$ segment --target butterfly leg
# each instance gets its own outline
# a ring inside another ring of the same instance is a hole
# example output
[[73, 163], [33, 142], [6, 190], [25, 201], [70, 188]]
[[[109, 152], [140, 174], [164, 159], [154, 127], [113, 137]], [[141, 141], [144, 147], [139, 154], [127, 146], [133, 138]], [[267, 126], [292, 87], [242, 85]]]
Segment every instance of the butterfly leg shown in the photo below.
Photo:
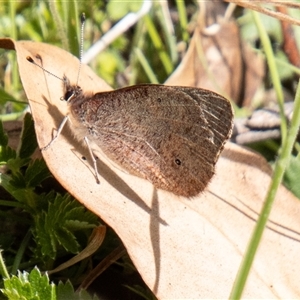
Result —
[[47, 150], [59, 136], [65, 125], [69, 118], [68, 116], [69, 115], [65, 116], [62, 122], [57, 130], [57, 132], [55, 136], [53, 138], [45, 147], [41, 148], [41, 151]]
[[100, 184], [99, 175], [97, 166], [97, 162], [94, 154], [90, 146], [90, 144], [88, 139], [85, 135], [84, 139], [87, 145], [91, 158], [92, 159], [95, 172], [96, 181], [99, 185]]

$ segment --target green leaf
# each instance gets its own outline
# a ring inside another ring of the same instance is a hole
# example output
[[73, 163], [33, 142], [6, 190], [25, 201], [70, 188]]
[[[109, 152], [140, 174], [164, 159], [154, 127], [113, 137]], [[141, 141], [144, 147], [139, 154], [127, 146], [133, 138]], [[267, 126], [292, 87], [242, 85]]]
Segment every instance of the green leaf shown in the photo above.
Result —
[[57, 287], [57, 300], [72, 299], [74, 299], [74, 293], [75, 295], [74, 289], [70, 281], [68, 280], [65, 284], [61, 282], [60, 281]]
[[76, 231], [86, 229], [91, 229], [95, 227], [95, 225], [91, 223], [87, 222], [84, 222], [80, 220], [67, 220], [65, 223], [67, 228], [69, 228], [71, 230]]
[[[74, 201], [75, 202], [69, 202], [69, 206], [67, 207], [66, 208], [66, 217], [71, 227], [70, 228], [75, 225], [74, 230], [75, 228], [79, 229], [83, 229], [87, 228], [87, 224], [93, 224], [97, 221], [97, 217], [93, 214], [88, 211], [87, 211], [85, 207], [81, 205], [78, 205], [78, 203]], [[72, 224], [69, 222], [74, 221], [74, 219], [77, 224], [76, 226], [73, 222]]]
[[[0, 174], [0, 182], [4, 189], [12, 195], [18, 201], [27, 205], [27, 207], [23, 207], [27, 210], [33, 212], [32, 209], [37, 209], [39, 202], [39, 196], [36, 194], [35, 189], [38, 186], [47, 178], [52, 176], [43, 160], [37, 160], [33, 161], [29, 158], [22, 159], [18, 157], [14, 159], [9, 159], [7, 162], [7, 166], [11, 171], [11, 175], [4, 174]], [[25, 175], [23, 170], [21, 170], [22, 167], [26, 167], [29, 162], [29, 166], [25, 170]]]
[[41, 253], [43, 257], [49, 257], [52, 259], [54, 259], [56, 255], [57, 250], [56, 245], [57, 247], [57, 242], [55, 241], [55, 237], [51, 229], [49, 226], [46, 212], [42, 212], [39, 216], [35, 218], [35, 227], [33, 230], [33, 234], [35, 238], [35, 240], [39, 248], [35, 250], [35, 251], [39, 250]]
[[18, 276], [13, 276], [8, 279], [4, 279], [4, 289], [1, 290], [3, 294], [7, 296], [9, 299], [14, 300], [14, 299], [18, 300], [22, 299], [27, 300], [56, 300], [56, 292], [54, 284], [49, 284], [49, 279], [47, 274], [41, 275], [40, 271], [36, 268], [29, 273], [18, 271]]
[[59, 244], [60, 244], [69, 252], [74, 253], [78, 253], [80, 248], [80, 246], [76, 239], [75, 235], [65, 227], [61, 228], [56, 228], [55, 235], [56, 238]]
[[74, 289], [70, 281], [69, 280], [64, 284], [61, 282], [60, 281], [57, 287], [57, 300], [63, 300], [67, 299], [78, 300], [95, 300], [100, 299], [96, 296], [92, 296], [87, 293], [87, 291], [83, 290], [82, 290], [78, 293], [76, 293], [75, 294]]
[[142, 2], [141, 0], [135, 1], [123, 1], [121, 6], [119, 1], [110, 1], [108, 2], [107, 7], [107, 12], [111, 19], [115, 21], [116, 21], [122, 18], [127, 14], [129, 13], [138, 11], [141, 7], [142, 6]]
[[52, 283], [50, 286], [48, 275], [46, 274], [42, 276], [37, 268], [34, 268], [29, 275], [29, 281], [31, 284], [33, 291], [35, 291], [35, 294], [38, 294], [40, 299], [56, 299], [55, 295], [55, 291], [54, 286]]
[[[20, 173], [20, 169], [25, 166], [29, 163], [31, 159], [29, 158], [25, 158], [23, 159], [19, 157], [15, 157], [17, 158], [12, 158], [7, 161], [7, 166], [12, 172], [14, 174]], [[26, 186], [25, 184], [24, 186]]]
[[75, 235], [75, 231], [89, 229], [96, 227], [97, 217], [87, 210], [78, 202], [73, 199], [68, 195], [63, 196], [50, 193], [47, 196], [43, 195], [43, 201], [48, 201], [48, 206], [47, 210], [43, 210], [39, 214], [35, 216], [35, 227], [33, 230], [33, 234], [43, 256], [54, 259], [57, 255], [58, 249], [64, 248], [65, 250], [75, 254], [79, 252], [80, 248]]
[[0, 165], [6, 165], [9, 160], [11, 159], [15, 159], [16, 157], [16, 151], [11, 148], [8, 146], [0, 146]]
[[0, 120], [0, 146], [4, 146], [4, 147], [8, 145], [8, 137], [4, 131], [3, 124]]
[[8, 145], [8, 137], [5, 132], [3, 126], [3, 124], [0, 120], [0, 165], [5, 165], [9, 159], [15, 159], [16, 157], [16, 151], [15, 151], [11, 148]]
[[27, 188], [22, 186], [26, 185], [23, 175], [19, 173], [18, 174], [11, 176], [9, 176], [5, 174], [0, 174], [0, 182], [2, 187], [14, 197], [18, 201], [27, 205], [27, 210], [30, 210], [30, 208], [35, 208], [38, 202], [38, 195], [34, 192], [33, 188]]
[[34, 126], [34, 122], [33, 122], [31, 114], [27, 113], [24, 118], [23, 122], [23, 128], [21, 136], [21, 145], [18, 152], [20, 158], [27, 158], [31, 156], [34, 152], [38, 146], [35, 133]]
[[30, 163], [25, 173], [25, 178], [26, 186], [29, 187], [35, 187], [39, 185], [47, 178], [51, 176], [51, 174], [46, 165], [45, 161], [43, 160], [36, 159]]
[[0, 90], [0, 105], [5, 105], [8, 101], [13, 102], [24, 104], [28, 104], [23, 102], [22, 102], [18, 100], [11, 95], [6, 92], [5, 90], [1, 89]]
[[3, 188], [9, 193], [19, 202], [24, 204], [24, 209], [32, 214], [36, 214], [36, 210], [38, 210], [41, 204], [42, 199], [40, 195], [35, 192], [35, 187], [28, 187], [25, 179], [23, 175], [19, 172], [10, 176], [5, 174], [0, 174], [0, 183]]

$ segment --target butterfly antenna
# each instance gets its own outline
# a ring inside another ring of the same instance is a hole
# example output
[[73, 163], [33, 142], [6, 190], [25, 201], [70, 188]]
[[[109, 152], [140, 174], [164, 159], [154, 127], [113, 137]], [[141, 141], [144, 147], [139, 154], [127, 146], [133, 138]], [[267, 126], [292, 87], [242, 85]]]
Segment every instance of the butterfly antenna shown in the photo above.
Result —
[[[28, 61], [36, 66], [40, 68], [47, 73], [64, 82], [64, 80], [56, 75], [47, 70], [41, 65], [40, 65], [34, 61], [32, 57], [30, 56], [28, 56], [26, 57], [27, 61]], [[41, 60], [41, 58], [37, 53], [36, 58], [40, 60]]]
[[76, 84], [78, 87], [79, 77], [80, 73], [82, 64], [83, 48], [83, 37], [84, 33], [85, 17], [85, 13], [82, 13], [81, 16], [80, 20], [81, 22], [80, 39], [80, 48], [79, 61], [80, 59], [78, 74]]

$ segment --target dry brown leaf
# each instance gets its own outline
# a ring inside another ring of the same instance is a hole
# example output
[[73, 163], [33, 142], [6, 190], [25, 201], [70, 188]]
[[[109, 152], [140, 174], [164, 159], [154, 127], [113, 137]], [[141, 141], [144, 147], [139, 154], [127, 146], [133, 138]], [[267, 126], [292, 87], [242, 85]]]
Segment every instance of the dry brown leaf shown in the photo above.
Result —
[[211, 36], [201, 33], [198, 27], [195, 29], [193, 37], [190, 43], [188, 51], [180, 65], [167, 81], [166, 84], [175, 85], [179, 83], [185, 86], [195, 86], [215, 91], [227, 96], [235, 100], [239, 99], [242, 74], [242, 62], [239, 45], [240, 43], [238, 32], [238, 28], [234, 22], [222, 24], [217, 33]]
[[[197, 298], [224, 298], [228, 297], [242, 257], [250, 237], [269, 185], [271, 172], [266, 162], [259, 156], [238, 146], [231, 144], [227, 145], [217, 165], [216, 174], [206, 192], [193, 199], [186, 199], [161, 190], [155, 191], [149, 182], [127, 174], [114, 167], [100, 154], [98, 166], [101, 177], [101, 185], [96, 184], [92, 166], [81, 160], [82, 156], [90, 157], [83, 143], [76, 142], [72, 137], [71, 130], [65, 130], [58, 139], [43, 155], [50, 170], [66, 189], [89, 209], [98, 215], [117, 232], [139, 272], [147, 284], [160, 299]], [[244, 297], [253, 298], [300, 298], [298, 279], [300, 274], [298, 264], [300, 253], [300, 205], [297, 199], [282, 186], [278, 193], [272, 214], [245, 290]], [[20, 74], [32, 111], [39, 145], [43, 148], [51, 139], [53, 129], [58, 127], [65, 113], [66, 103], [59, 100], [62, 95], [62, 83], [25, 60], [28, 55], [35, 57], [38, 53], [42, 58], [44, 67], [61, 78], [65, 73], [74, 83], [76, 79], [79, 61], [67, 52], [47, 44], [1, 39], [0, 46], [9, 49], [16, 48]], [[85, 90], [98, 92], [111, 89], [85, 65], [81, 72], [79, 85]]]
[[193, 86], [208, 89], [220, 93], [226, 97], [231, 99], [240, 106], [249, 106], [253, 97], [262, 81], [265, 70], [264, 63], [262, 57], [254, 53], [247, 44], [240, 39], [239, 29], [235, 21], [226, 21], [222, 20], [219, 24], [214, 24], [220, 27], [214, 34], [205, 34], [206, 31], [198, 26], [195, 30], [187, 52], [179, 66], [166, 82], [166, 84], [175, 85]]
[[6, 121], [8, 122], [4, 122], [3, 125], [4, 130], [8, 136], [8, 146], [14, 149], [15, 151], [18, 148], [21, 134], [23, 122], [21, 121]]

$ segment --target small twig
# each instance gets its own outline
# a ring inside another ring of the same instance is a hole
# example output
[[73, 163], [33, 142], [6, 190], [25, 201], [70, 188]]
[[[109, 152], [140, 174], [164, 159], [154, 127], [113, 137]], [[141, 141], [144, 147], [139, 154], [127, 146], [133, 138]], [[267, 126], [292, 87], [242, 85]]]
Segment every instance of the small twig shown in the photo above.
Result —
[[284, 14], [280, 12], [272, 11], [271, 9], [267, 8], [261, 6], [261, 4], [271, 4], [275, 6], [282, 6], [286, 7], [299, 9], [300, 7], [300, 3], [297, 4], [297, 3], [285, 1], [260, 1], [255, 1], [255, 4], [253, 1], [243, 0], [224, 0], [227, 2], [234, 3], [240, 6], [257, 11], [264, 14], [275, 18], [279, 20], [287, 22], [294, 25], [300, 25], [300, 20], [298, 20], [288, 15]]
[[126, 250], [123, 245], [121, 245], [114, 250], [104, 259], [94, 268], [82, 282], [77, 291], [81, 291], [79, 290], [84, 289], [86, 290], [94, 280], [110, 266], [125, 254], [126, 254]]
[[84, 55], [81, 62], [87, 64], [97, 55], [119, 36], [132, 26], [145, 15], [148, 13], [152, 5], [152, 1], [144, 0], [143, 4], [141, 8], [138, 12], [134, 13], [129, 13], [120, 21], [108, 32], [87, 51]]

